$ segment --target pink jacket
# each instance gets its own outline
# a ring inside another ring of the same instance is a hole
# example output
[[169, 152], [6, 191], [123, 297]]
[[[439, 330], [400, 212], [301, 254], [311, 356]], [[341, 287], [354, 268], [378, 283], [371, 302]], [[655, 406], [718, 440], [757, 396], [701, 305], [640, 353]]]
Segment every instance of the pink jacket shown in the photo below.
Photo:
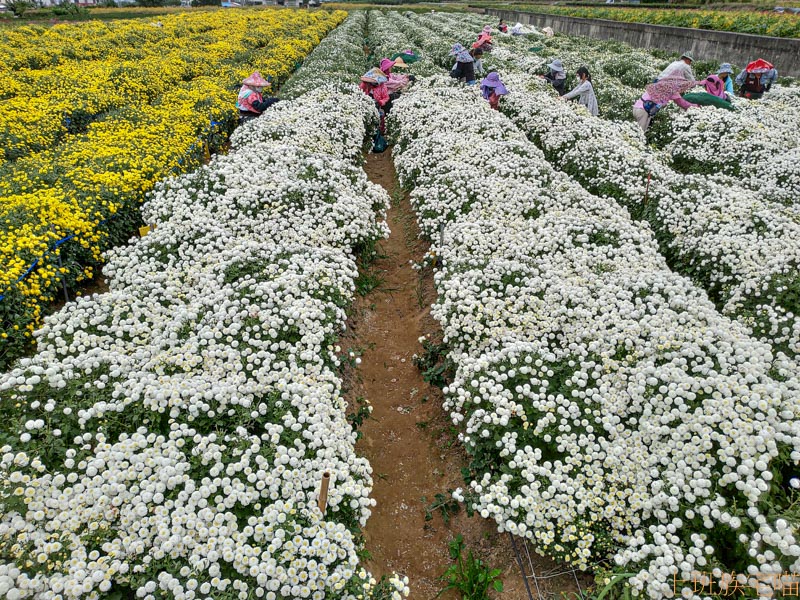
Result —
[[253, 102], [263, 102], [262, 94], [245, 85], [243, 85], [240, 91], [237, 99], [236, 106], [239, 110], [256, 113], [262, 112], [258, 110], [253, 106]]
[[363, 92], [374, 99], [381, 108], [389, 101], [389, 94], [386, 83], [374, 84], [362, 81], [359, 85]]
[[407, 86], [409, 82], [408, 76], [399, 74], [390, 73], [388, 82], [386, 84], [387, 89], [390, 94], [394, 92], [398, 91]]
[[726, 98], [725, 89], [725, 84], [717, 75], [710, 75], [707, 79], [702, 82], [708, 94], [721, 98]]

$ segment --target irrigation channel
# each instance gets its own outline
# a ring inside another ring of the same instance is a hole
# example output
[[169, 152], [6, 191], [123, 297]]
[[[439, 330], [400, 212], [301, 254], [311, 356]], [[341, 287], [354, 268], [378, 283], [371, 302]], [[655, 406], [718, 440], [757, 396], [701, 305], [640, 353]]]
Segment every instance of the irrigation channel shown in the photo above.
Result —
[[[416, 220], [407, 197], [398, 187], [390, 151], [366, 156], [365, 170], [372, 181], [384, 187], [394, 199], [387, 218], [392, 234], [380, 245], [375, 260], [365, 268], [378, 285], [365, 296], [359, 296], [351, 312], [348, 335], [341, 343], [361, 356], [361, 364], [353, 371], [347, 398], [352, 407], [358, 407], [365, 397], [374, 411], [361, 427], [360, 453], [368, 458], [373, 469], [375, 508], [364, 531], [369, 555], [367, 565], [376, 577], [394, 572], [409, 576], [413, 599], [433, 599], [443, 586], [439, 578], [451, 563], [448, 542], [461, 533], [466, 546], [493, 568], [503, 569], [504, 598], [526, 600], [529, 596], [507, 535], [498, 534], [495, 524], [476, 515], [469, 518], [462, 507], [453, 515], [449, 491], [464, 484], [460, 470], [468, 461], [450, 421], [442, 407], [442, 390], [425, 382], [412, 357], [423, 350], [418, 339], [422, 336], [434, 337], [440, 328], [430, 315], [430, 305], [435, 297], [431, 273], [422, 276], [411, 267], [428, 251], [428, 245], [419, 239]], [[571, 577], [552, 578], [547, 589], [555, 594], [576, 589]], [[553, 566], [534, 559], [534, 564], [545, 571]], [[444, 504], [450, 509], [446, 517], [439, 506]], [[439, 597], [459, 598], [454, 592]]]

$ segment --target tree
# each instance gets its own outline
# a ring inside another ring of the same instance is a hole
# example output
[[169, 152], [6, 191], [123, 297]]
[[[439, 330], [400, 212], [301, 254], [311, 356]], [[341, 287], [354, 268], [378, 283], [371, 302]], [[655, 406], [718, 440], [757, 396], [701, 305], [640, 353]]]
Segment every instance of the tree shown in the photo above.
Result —
[[17, 17], [23, 16], [26, 11], [34, 7], [33, 3], [28, 0], [6, 0], [6, 7]]

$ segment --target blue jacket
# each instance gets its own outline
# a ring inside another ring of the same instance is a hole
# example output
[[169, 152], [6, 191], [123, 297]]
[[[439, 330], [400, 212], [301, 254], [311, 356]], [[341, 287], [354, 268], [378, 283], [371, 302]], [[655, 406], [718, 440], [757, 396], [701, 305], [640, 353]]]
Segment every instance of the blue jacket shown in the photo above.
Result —
[[729, 93], [732, 97], [734, 94], [733, 77], [729, 74], [727, 78], [724, 80], [725, 86], [725, 92]]
[[[777, 79], [778, 75], [777, 70], [773, 68], [766, 72], [761, 75], [760, 80], [761, 85], [767, 88], [771, 86]], [[736, 78], [736, 82], [739, 86], [743, 85], [747, 76], [747, 71], [743, 70]]]

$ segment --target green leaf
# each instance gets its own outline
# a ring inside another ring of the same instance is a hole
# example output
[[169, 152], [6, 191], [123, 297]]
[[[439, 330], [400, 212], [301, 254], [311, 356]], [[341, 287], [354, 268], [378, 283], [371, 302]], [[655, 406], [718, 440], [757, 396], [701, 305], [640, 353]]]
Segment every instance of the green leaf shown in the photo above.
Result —
[[498, 580], [495, 580], [493, 584], [494, 589], [498, 592], [502, 592], [503, 590], [503, 585], [502, 581]]

